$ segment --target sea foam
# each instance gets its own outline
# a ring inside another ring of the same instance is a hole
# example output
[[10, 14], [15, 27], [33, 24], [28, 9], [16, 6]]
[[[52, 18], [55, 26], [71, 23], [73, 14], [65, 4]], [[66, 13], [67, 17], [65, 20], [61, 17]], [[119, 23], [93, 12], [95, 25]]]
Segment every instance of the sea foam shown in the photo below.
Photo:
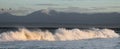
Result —
[[74, 40], [79, 40], [86, 39], [101, 38], [118, 38], [119, 37], [119, 33], [118, 35], [114, 30], [108, 29], [96, 29], [98, 28], [90, 29], [85, 29], [87, 30], [83, 29], [85, 30], [77, 29], [71, 29], [69, 30], [64, 28], [60, 28], [56, 30], [55, 30], [54, 34], [51, 32], [47, 30], [45, 31], [39, 30], [41, 29], [33, 31], [32, 31], [25, 28], [22, 28], [17, 31], [15, 31], [5, 32], [0, 34], [0, 41], [13, 41], [20, 40], [24, 41], [31, 40], [39, 40], [43, 41], [41, 40], [50, 41], [59, 41]]

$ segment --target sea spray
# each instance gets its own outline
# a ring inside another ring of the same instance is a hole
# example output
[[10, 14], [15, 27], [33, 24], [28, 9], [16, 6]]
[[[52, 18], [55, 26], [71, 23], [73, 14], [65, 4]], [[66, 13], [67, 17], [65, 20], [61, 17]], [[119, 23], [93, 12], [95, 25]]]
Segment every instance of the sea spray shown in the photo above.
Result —
[[15, 31], [5, 32], [0, 34], [0, 40], [3, 41], [3, 40], [6, 41], [10, 41], [21, 40], [25, 41], [30, 40], [39, 40], [54, 41], [59, 41], [74, 40], [79, 40], [86, 39], [101, 38], [116, 38], [120, 36], [117, 34], [117, 32], [116, 34], [114, 30], [108, 29], [97, 29], [97, 28], [85, 30], [77, 29], [73, 29], [69, 30], [64, 28], [60, 28], [56, 30], [55, 29], [55, 34], [52, 34], [52, 32], [39, 30], [32, 31], [25, 28], [22, 28], [17, 31]]

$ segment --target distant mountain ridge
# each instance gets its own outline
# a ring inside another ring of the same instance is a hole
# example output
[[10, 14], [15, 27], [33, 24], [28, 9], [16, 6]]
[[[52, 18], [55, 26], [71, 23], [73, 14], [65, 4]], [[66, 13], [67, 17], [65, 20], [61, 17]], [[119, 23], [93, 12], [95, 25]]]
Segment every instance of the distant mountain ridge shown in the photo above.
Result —
[[68, 23], [75, 24], [120, 24], [120, 13], [115, 13], [117, 12], [111, 13], [95, 13], [91, 14], [85, 13], [80, 13], [68, 12], [70, 13], [64, 12], [58, 12], [54, 10], [52, 10], [48, 11], [50, 12], [46, 11], [38, 10], [40, 11], [36, 11], [32, 13], [25, 16], [18, 16], [7, 13], [4, 13], [0, 14], [0, 23], [55, 23], [62, 24], [66, 23], [70, 24]]

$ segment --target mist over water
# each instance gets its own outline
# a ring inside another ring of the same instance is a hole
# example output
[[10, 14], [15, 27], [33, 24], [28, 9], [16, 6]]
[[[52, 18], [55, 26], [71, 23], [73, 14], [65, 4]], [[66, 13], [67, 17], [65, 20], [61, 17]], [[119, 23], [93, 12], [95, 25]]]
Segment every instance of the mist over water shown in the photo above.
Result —
[[29, 30], [25, 28], [21, 28], [17, 31], [12, 31], [4, 32], [0, 34], [0, 41], [16, 41], [21, 40], [19, 41], [23, 40], [22, 41], [34, 40], [38, 40], [43, 41], [41, 40], [50, 41], [61, 41], [76, 40], [88, 39], [101, 38], [118, 38], [119, 37], [119, 33], [118, 35], [114, 30], [108, 29], [99, 29], [95, 28], [91, 29], [83, 29], [85, 30], [81, 29], [70, 29], [60, 28], [56, 30], [54, 31], [56, 32], [51, 32], [47, 30], [46, 31], [40, 30], [42, 29], [33, 30]]

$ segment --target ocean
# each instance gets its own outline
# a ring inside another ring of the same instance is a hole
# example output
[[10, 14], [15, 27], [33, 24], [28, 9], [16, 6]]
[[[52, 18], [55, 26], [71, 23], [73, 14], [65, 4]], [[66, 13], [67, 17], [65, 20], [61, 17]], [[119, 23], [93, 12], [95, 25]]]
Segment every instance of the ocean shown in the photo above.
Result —
[[0, 49], [120, 49], [120, 40], [119, 36], [120, 38], [119, 32], [120, 34], [120, 28], [24, 28], [26, 27], [19, 28], [11, 27], [13, 28], [7, 27], [3, 28], [2, 26], [0, 29]]

